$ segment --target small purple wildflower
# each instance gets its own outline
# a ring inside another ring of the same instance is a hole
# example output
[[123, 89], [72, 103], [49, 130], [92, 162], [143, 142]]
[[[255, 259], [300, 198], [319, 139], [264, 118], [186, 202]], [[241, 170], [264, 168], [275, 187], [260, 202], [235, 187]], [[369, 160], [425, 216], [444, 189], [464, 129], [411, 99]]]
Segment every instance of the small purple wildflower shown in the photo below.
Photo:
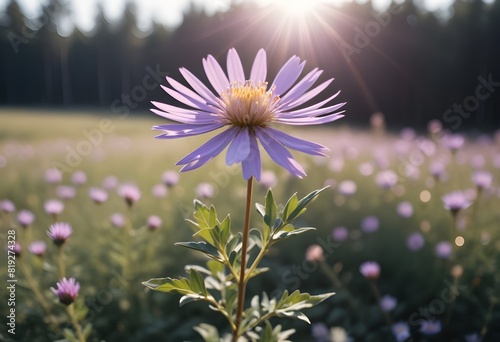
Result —
[[475, 333], [467, 335], [464, 337], [466, 342], [481, 342], [481, 336], [479, 334]]
[[359, 268], [360, 273], [366, 278], [371, 279], [376, 279], [379, 277], [380, 273], [380, 265], [376, 262], [372, 261], [369, 261], [362, 263]]
[[60, 302], [65, 305], [69, 305], [73, 303], [77, 297], [80, 288], [80, 284], [73, 278], [68, 279], [62, 278], [57, 284], [57, 290], [51, 287], [51, 291], [58, 296]]
[[406, 341], [406, 339], [410, 337], [410, 328], [408, 323], [404, 322], [398, 322], [394, 324], [393, 324], [391, 328], [392, 328], [392, 332], [398, 342], [402, 342]]
[[[15, 256], [20, 256], [22, 252], [22, 248], [20, 244], [17, 242], [15, 242], [14, 246], [9, 245], [9, 249], [9, 250], [13, 252]], [[13, 248], [11, 249], [10, 249], [11, 247]]]
[[450, 210], [451, 213], [455, 215], [461, 210], [468, 208], [471, 204], [471, 202], [467, 197], [465, 193], [461, 191], [454, 191], [443, 196], [442, 199], [443, 200], [445, 209]]
[[450, 258], [453, 249], [451, 243], [447, 241], [443, 241], [438, 243], [435, 247], [435, 253], [438, 258], [442, 259], [446, 259]]
[[430, 164], [429, 171], [433, 177], [437, 180], [441, 180], [445, 175], [445, 163], [441, 160], [435, 160]]
[[362, 221], [361, 226], [361, 230], [366, 233], [371, 233], [376, 232], [379, 228], [379, 221], [377, 217], [375, 216], [366, 216]]
[[120, 186], [119, 185], [118, 192], [119, 196], [123, 198], [129, 207], [130, 207], [141, 198], [141, 193], [138, 187], [132, 184], [124, 184]]
[[24, 228], [26, 228], [32, 225], [33, 221], [34, 223], [35, 216], [31, 211], [27, 210], [22, 210], [18, 212], [17, 216], [17, 220], [20, 225]]
[[424, 236], [420, 233], [419, 232], [415, 232], [415, 233], [410, 234], [407, 239], [407, 246], [410, 251], [417, 251], [421, 249], [424, 245], [425, 244], [425, 240]]
[[103, 189], [99, 188], [91, 187], [88, 193], [90, 198], [97, 204], [101, 204], [107, 201], [108, 197], [108, 193]]
[[404, 201], [400, 203], [399, 203], [397, 207], [397, 211], [399, 215], [400, 216], [404, 218], [408, 218], [412, 216], [413, 214], [413, 205], [408, 201]]
[[305, 257], [307, 261], [314, 262], [324, 260], [324, 256], [323, 249], [320, 245], [316, 244], [312, 244], [314, 245], [309, 246], [307, 250], [306, 251]]
[[152, 215], [148, 217], [147, 221], [147, 225], [148, 229], [152, 231], [156, 230], [161, 227], [162, 223], [162, 219], [158, 216], [154, 215]]
[[87, 176], [85, 172], [80, 170], [74, 172], [71, 177], [71, 180], [74, 185], [84, 185], [87, 181]]
[[345, 103], [322, 107], [336, 97], [338, 93], [321, 102], [299, 109], [301, 105], [315, 97], [331, 83], [331, 79], [310, 90], [321, 74], [322, 70], [314, 69], [293, 87], [305, 65], [298, 57], [294, 56], [283, 66], [272, 83], [266, 82], [267, 70], [267, 59], [265, 49], [258, 50], [248, 79], [245, 75], [241, 61], [235, 49], [230, 49], [227, 58], [227, 75], [213, 56], [209, 55], [202, 63], [208, 79], [215, 90], [215, 94], [187, 69], [181, 68], [180, 72], [194, 91], [167, 76], [167, 81], [172, 88], [162, 87], [168, 94], [191, 108], [187, 109], [159, 102], [152, 102], [158, 109], [151, 110], [158, 115], [180, 123], [155, 126], [154, 129], [164, 131], [156, 138], [173, 139], [203, 134], [221, 128], [225, 130], [179, 161], [176, 165], [183, 165], [182, 171], [193, 170], [205, 164], [221, 153], [228, 146], [226, 157], [226, 165], [241, 163], [244, 179], [254, 177], [259, 181], [261, 177], [261, 159], [258, 141], [275, 162], [297, 177], [302, 177], [306, 175], [304, 170], [294, 158], [287, 148], [297, 150], [311, 155], [324, 156], [328, 149], [321, 145], [296, 138], [271, 127], [274, 122], [289, 125], [314, 125], [332, 122], [344, 116], [338, 111]]
[[119, 183], [118, 179], [114, 176], [111, 175], [104, 178], [102, 182], [102, 187], [108, 191], [114, 189], [118, 187]]
[[45, 181], [50, 184], [54, 184], [59, 183], [62, 181], [62, 172], [58, 169], [56, 168], [46, 169], [44, 176]]
[[163, 184], [157, 184], [153, 186], [152, 191], [152, 195], [156, 198], [163, 198], [167, 196], [168, 192], [167, 187]]
[[380, 303], [380, 307], [381, 307], [383, 311], [388, 312], [392, 311], [397, 305], [397, 300], [396, 298], [389, 295], [385, 295], [381, 298]]
[[215, 189], [214, 191], [214, 186], [210, 183], [202, 183], [198, 184], [195, 191], [196, 191], [197, 197], [204, 198], [212, 198], [214, 195]]
[[72, 227], [67, 223], [63, 222], [56, 222], [50, 226], [48, 231], [47, 234], [52, 241], [58, 246], [60, 246], [64, 244], [66, 240], [70, 237], [73, 231]]
[[483, 189], [488, 188], [492, 185], [493, 177], [491, 173], [484, 171], [478, 171], [473, 174], [472, 179], [477, 188], [482, 190]]
[[178, 184], [179, 182], [180, 177], [178, 173], [177, 172], [172, 170], [167, 170], [169, 171], [165, 171], [162, 175], [162, 179], [163, 183], [168, 188], [170, 188]]
[[376, 182], [379, 187], [383, 189], [389, 189], [393, 187], [397, 183], [398, 179], [397, 174], [390, 170], [383, 170], [385, 171], [380, 171], [376, 176]]
[[449, 135], [445, 135], [442, 139], [442, 144], [447, 148], [453, 153], [454, 153], [464, 145], [465, 141], [464, 137], [462, 135], [456, 134], [453, 134]]
[[58, 197], [63, 200], [67, 200], [72, 199], [76, 196], [76, 190], [73, 186], [61, 185], [56, 188], [56, 192], [57, 196]]
[[60, 215], [64, 209], [64, 205], [61, 201], [54, 199], [50, 199], [52, 200], [47, 200], [44, 205], [44, 210], [45, 208], [46, 213], [51, 215], [56, 216]]
[[357, 186], [355, 182], [351, 180], [345, 180], [341, 182], [340, 182], [338, 186], [338, 189], [341, 194], [345, 196], [350, 196], [356, 193], [357, 189]]
[[348, 237], [348, 231], [346, 227], [344, 227], [340, 226], [342, 227], [337, 227], [332, 230], [332, 237], [334, 241], [340, 242], [345, 241]]
[[330, 332], [328, 328], [325, 323], [321, 322], [319, 322], [311, 325], [311, 334], [313, 338], [314, 338], [316, 342], [326, 342], [330, 341]]
[[31, 253], [36, 256], [41, 257], [45, 254], [47, 246], [46, 246], [45, 242], [41, 241], [35, 241], [29, 245], [28, 249], [30, 252]]
[[9, 199], [5, 199], [0, 201], [0, 210], [1, 212], [10, 213], [14, 211], [15, 210], [15, 206], [12, 201], [8, 200]]
[[121, 214], [117, 213], [110, 215], [110, 221], [113, 226], [117, 228], [123, 228], [125, 224], [125, 217]]
[[432, 320], [423, 320], [422, 319], [421, 324], [420, 332], [425, 335], [433, 335], [437, 334], [441, 332], [441, 323], [440, 321]]

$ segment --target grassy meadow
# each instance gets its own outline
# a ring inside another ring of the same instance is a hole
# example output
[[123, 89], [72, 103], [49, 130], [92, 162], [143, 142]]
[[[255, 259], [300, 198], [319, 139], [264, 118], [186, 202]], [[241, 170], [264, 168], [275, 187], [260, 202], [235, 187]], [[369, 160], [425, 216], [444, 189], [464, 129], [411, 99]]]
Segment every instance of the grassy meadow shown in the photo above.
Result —
[[[278, 295], [285, 289], [316, 293], [334, 291], [337, 295], [306, 313], [313, 325], [298, 321], [283, 321], [283, 326], [297, 331], [290, 339], [297, 341], [500, 341], [500, 182], [500, 135], [465, 135], [465, 143], [454, 152], [445, 146], [442, 132], [418, 132], [408, 129], [396, 132], [349, 128], [345, 117], [333, 126], [286, 131], [298, 137], [322, 143], [331, 149], [330, 158], [315, 158], [293, 153], [309, 175], [303, 179], [296, 179], [277, 166], [263, 153], [263, 168], [269, 181], [255, 184], [253, 201], [262, 203], [270, 183], [277, 202], [284, 203], [295, 191], [301, 197], [316, 189], [329, 185], [296, 224], [318, 229], [283, 243], [262, 262], [271, 270], [249, 282], [249, 298], [264, 291]], [[200, 169], [180, 174], [179, 183], [167, 187], [162, 176], [168, 170], [178, 171], [175, 162], [207, 140], [207, 136], [173, 140], [155, 140], [151, 126], [165, 121], [151, 113], [125, 118], [106, 112], [56, 112], [2, 108], [0, 112], [0, 201], [10, 200], [16, 209], [0, 211], [0, 233], [2, 248], [6, 250], [8, 231], [15, 230], [15, 236], [22, 249], [16, 257], [15, 336], [0, 329], [0, 341], [64, 341], [64, 329], [73, 329], [64, 307], [50, 289], [60, 280], [60, 257], [64, 259], [66, 276], [74, 277], [80, 284], [77, 311], [83, 325], [91, 329], [88, 341], [202, 341], [192, 327], [203, 321], [227, 330], [224, 319], [198, 302], [178, 308], [179, 295], [150, 292], [140, 283], [152, 278], [185, 276], [184, 265], [203, 261], [200, 256], [173, 243], [190, 239], [193, 232], [184, 220], [191, 216], [193, 199], [197, 198], [216, 207], [221, 218], [230, 213], [234, 229], [242, 226], [246, 183], [241, 176], [240, 167], [226, 167], [223, 154]], [[73, 226], [73, 233], [64, 245], [63, 253], [46, 235], [55, 218], [44, 210], [45, 201], [60, 198], [65, 208], [57, 219]], [[445, 208], [442, 197], [453, 191], [462, 191], [469, 204], [455, 214]], [[135, 184], [141, 191], [140, 199], [129, 210], [116, 188], [123, 183]], [[364, 278], [359, 269], [366, 260], [380, 264], [380, 275], [371, 280]], [[22, 227], [16, 217], [21, 210], [30, 210], [36, 217], [30, 227]], [[92, 187], [104, 188], [110, 196], [99, 205], [88, 195]], [[492, 176], [491, 184], [481, 189], [472, 179], [479, 170]], [[42, 257], [30, 253], [28, 247], [33, 241], [44, 241], [48, 247]], [[53, 168], [62, 170], [62, 180], [52, 184], [46, 180], [46, 171]], [[9, 314], [6, 304], [10, 295], [4, 282], [0, 291], [3, 318]], [[109, 218], [114, 214], [123, 214], [130, 230], [114, 226]], [[323, 252], [320, 258], [312, 258], [306, 254], [311, 245], [319, 245]], [[7, 259], [1, 258], [0, 277], [7, 280]], [[148, 226], [148, 219], [153, 214], [162, 219], [159, 227]], [[76, 171], [85, 172], [86, 182], [73, 184]], [[251, 226], [259, 228], [260, 222], [255, 214]], [[72, 187], [66, 197], [60, 185]], [[207, 182], [209, 191], [201, 192], [200, 186]], [[403, 335], [396, 325], [409, 332]]]

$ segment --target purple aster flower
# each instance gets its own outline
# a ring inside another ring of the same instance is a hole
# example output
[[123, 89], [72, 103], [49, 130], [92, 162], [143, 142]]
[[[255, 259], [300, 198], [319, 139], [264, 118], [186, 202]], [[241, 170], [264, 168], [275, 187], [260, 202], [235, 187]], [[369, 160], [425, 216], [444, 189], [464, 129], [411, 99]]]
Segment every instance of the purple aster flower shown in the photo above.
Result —
[[415, 251], [419, 250], [424, 246], [425, 242], [424, 236], [420, 233], [419, 232], [415, 232], [408, 236], [407, 241], [407, 246], [410, 251]]
[[445, 164], [443, 161], [439, 160], [436, 160], [432, 162], [429, 168], [429, 170], [432, 176], [437, 180], [438, 180], [442, 179], [445, 174]]
[[198, 184], [195, 191], [197, 195], [197, 197], [204, 198], [212, 198], [214, 195], [214, 187], [212, 184], [208, 183], [201, 183], [199, 184]]
[[110, 215], [110, 221], [113, 226], [117, 228], [123, 228], [125, 224], [125, 217], [121, 214], [117, 213]]
[[41, 241], [35, 241], [28, 246], [28, 251], [29, 249], [30, 253], [34, 254], [35, 256], [42, 257], [46, 251], [46, 246], [45, 242]]
[[398, 180], [398, 176], [393, 171], [389, 170], [385, 170], [380, 172], [376, 175], [376, 182], [379, 187], [383, 189], [388, 189], [392, 188], [396, 184]]
[[407, 322], [398, 322], [392, 325], [392, 332], [398, 342], [403, 342], [408, 338], [410, 337], [410, 328]]
[[367, 261], [360, 265], [359, 272], [365, 277], [369, 279], [376, 279], [379, 277], [380, 273], [380, 267], [378, 263], [373, 261]]
[[157, 184], [153, 186], [152, 191], [152, 195], [157, 198], [163, 198], [167, 196], [168, 191], [166, 186], [162, 184]]
[[340, 226], [342, 227], [337, 227], [332, 230], [332, 236], [333, 240], [340, 242], [345, 241], [348, 237], [348, 231], [346, 227], [344, 227]]
[[71, 186], [61, 185], [56, 188], [57, 197], [58, 197], [61, 199], [66, 200], [74, 198], [76, 195], [76, 189], [73, 187]]
[[48, 231], [47, 234], [52, 241], [58, 246], [60, 246], [64, 244], [67, 239], [71, 236], [72, 232], [73, 231], [71, 226], [67, 223], [63, 222], [56, 222], [50, 226]]
[[362, 221], [361, 226], [361, 230], [365, 232], [366, 233], [372, 233], [378, 230], [379, 226], [379, 221], [377, 217], [375, 216], [366, 216]]
[[217, 95], [203, 84], [199, 79], [186, 69], [181, 68], [180, 72], [193, 90], [167, 76], [167, 80], [172, 88], [162, 87], [169, 95], [191, 108], [187, 109], [157, 102], [151, 102], [159, 109], [151, 109], [154, 113], [181, 124], [170, 124], [152, 127], [165, 132], [156, 138], [169, 139], [198, 135], [226, 127], [225, 130], [179, 161], [176, 165], [184, 165], [181, 171], [193, 170], [205, 164], [219, 154], [229, 145], [226, 156], [226, 164], [230, 165], [241, 162], [244, 179], [249, 179], [253, 176], [259, 181], [261, 177], [261, 160], [258, 141], [274, 161], [297, 177], [302, 177], [306, 175], [303, 169], [293, 157], [287, 148], [296, 150], [312, 155], [324, 156], [328, 149], [321, 145], [296, 138], [269, 126], [274, 123], [293, 125], [314, 125], [332, 122], [344, 116], [337, 112], [345, 103], [324, 107], [329, 102], [336, 97], [338, 92], [325, 100], [304, 108], [297, 109], [303, 104], [315, 97], [331, 83], [331, 79], [314, 88], [310, 89], [321, 74], [321, 70], [315, 69], [310, 72], [300, 81], [294, 85], [303, 70], [305, 63], [295, 56], [289, 59], [278, 73], [271, 85], [266, 82], [267, 70], [266, 54], [263, 49], [259, 50], [253, 64], [249, 77], [245, 76], [241, 61], [235, 49], [230, 49], [227, 58], [227, 75], [212, 55], [202, 61], [205, 72]]
[[427, 128], [430, 134], [435, 134], [439, 133], [442, 129], [442, 123], [438, 120], [434, 120], [436, 119], [429, 121]]
[[82, 185], [86, 183], [87, 181], [87, 176], [85, 172], [80, 170], [73, 173], [71, 177], [71, 180], [74, 185]]
[[374, 167], [370, 162], [366, 162], [361, 164], [360, 163], [358, 170], [361, 175], [366, 176], [370, 176], [374, 171]]
[[114, 176], [107, 176], [102, 182], [102, 187], [107, 190], [111, 190], [116, 188], [117, 187], [119, 183], [117, 178]]
[[490, 187], [493, 180], [493, 177], [491, 173], [484, 171], [478, 171], [473, 174], [472, 179], [474, 183], [479, 189], [483, 189], [488, 188]]
[[413, 205], [410, 203], [412, 202], [404, 201], [400, 203], [399, 203], [397, 207], [397, 211], [400, 216], [404, 218], [408, 218], [412, 216], [413, 214]]
[[5, 199], [0, 201], [0, 211], [4, 212], [9, 213], [13, 212], [15, 210], [15, 206], [12, 201], [8, 200], [9, 199]]
[[44, 176], [45, 181], [50, 184], [60, 183], [62, 180], [62, 172], [58, 169], [56, 168], [46, 169]]
[[471, 205], [471, 201], [469, 200], [464, 192], [458, 191], [454, 191], [443, 196], [442, 199], [444, 203], [444, 207], [452, 212], [452, 214], [456, 215], [459, 211], [467, 208]]
[[341, 194], [345, 196], [349, 196], [354, 194], [357, 190], [357, 186], [355, 182], [351, 180], [345, 180], [341, 182], [340, 182], [338, 186], [338, 189]]
[[24, 228], [30, 227], [33, 222], [34, 222], [35, 216], [31, 211], [27, 210], [22, 210], [18, 212], [17, 216], [17, 220], [20, 225]]
[[44, 205], [44, 208], [46, 212], [47, 213], [54, 216], [61, 214], [64, 209], [64, 205], [61, 201], [54, 199], [50, 200], [47, 200]]
[[443, 259], [447, 259], [451, 256], [453, 248], [450, 242], [446, 241], [443, 241], [438, 243], [435, 247], [435, 253], [438, 258]]
[[420, 332], [425, 335], [433, 335], [437, 334], [442, 331], [441, 330], [441, 323], [440, 321], [430, 320], [423, 320], [422, 319], [421, 324]]
[[88, 193], [90, 198], [97, 204], [101, 204], [105, 202], [108, 198], [108, 193], [104, 190], [100, 188], [97, 188], [94, 187], [90, 188]]
[[123, 184], [118, 188], [118, 192], [119, 196], [123, 198], [127, 204], [128, 206], [132, 206], [134, 203], [138, 201], [141, 196], [141, 193], [138, 187], [132, 184]]
[[401, 130], [400, 135], [403, 140], [408, 140], [410, 141], [415, 139], [416, 137], [416, 133], [414, 129], [409, 127], [406, 127]]
[[385, 295], [381, 298], [380, 303], [380, 307], [381, 307], [383, 311], [388, 312], [392, 311], [397, 305], [397, 299], [389, 295]]
[[159, 217], [155, 215], [152, 215], [148, 217], [147, 221], [147, 225], [148, 229], [152, 231], [157, 229], [161, 227], [162, 223], [162, 219]]
[[162, 179], [163, 183], [164, 184], [169, 188], [170, 188], [178, 184], [180, 179], [179, 174], [175, 171], [171, 170], [167, 170], [169, 171], [165, 171], [162, 175]]
[[307, 250], [306, 251], [305, 257], [307, 261], [314, 262], [324, 260], [324, 256], [323, 249], [320, 245], [316, 244], [312, 244], [314, 245], [309, 246]]
[[57, 290], [51, 287], [51, 291], [58, 296], [59, 300], [62, 304], [69, 305], [73, 303], [78, 295], [79, 290], [81, 285], [73, 278], [68, 279], [64, 278], [57, 282]]

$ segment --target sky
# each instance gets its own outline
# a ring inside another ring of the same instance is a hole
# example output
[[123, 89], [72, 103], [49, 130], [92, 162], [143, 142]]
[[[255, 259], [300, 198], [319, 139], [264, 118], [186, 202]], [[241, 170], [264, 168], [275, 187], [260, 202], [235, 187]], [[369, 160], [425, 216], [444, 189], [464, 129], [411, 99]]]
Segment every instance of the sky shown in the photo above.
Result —
[[[207, 15], [214, 15], [215, 13], [227, 11], [230, 7], [231, 0], [58, 0], [68, 3], [72, 13], [71, 18], [61, 25], [62, 30], [66, 29], [68, 34], [76, 24], [82, 31], [91, 31], [94, 24], [94, 19], [97, 13], [97, 4], [101, 4], [106, 19], [112, 22], [120, 18], [127, 1], [134, 3], [137, 9], [137, 17], [139, 29], [145, 32], [151, 29], [153, 20], [162, 24], [166, 27], [174, 29], [182, 23], [184, 13], [188, 12], [192, 5], [201, 8]], [[263, 6], [278, 2], [282, 2], [287, 7], [296, 7], [298, 11], [304, 10], [304, 6], [319, 1], [338, 5], [345, 1], [354, 1], [352, 0], [235, 0], [239, 1], [253, 1]], [[444, 17], [451, 15], [448, 9], [453, 0], [416, 0], [415, 2], [430, 11], [436, 11]], [[45, 0], [17, 0], [28, 18], [35, 18], [41, 13], [41, 5]], [[373, 0], [376, 9], [382, 11], [390, 5], [391, 0]], [[4, 9], [9, 0], [0, 0], [0, 12]], [[63, 36], [66, 32], [60, 32]], [[353, 0], [362, 2], [363, 0]]]

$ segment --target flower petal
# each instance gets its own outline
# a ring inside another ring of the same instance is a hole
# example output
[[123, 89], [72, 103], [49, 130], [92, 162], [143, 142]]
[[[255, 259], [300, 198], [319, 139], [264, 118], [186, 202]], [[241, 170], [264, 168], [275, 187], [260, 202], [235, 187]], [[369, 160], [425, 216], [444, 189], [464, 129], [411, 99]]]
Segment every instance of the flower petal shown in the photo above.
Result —
[[310, 72], [300, 81], [283, 96], [281, 101], [284, 103], [292, 102], [300, 98], [316, 81], [319, 77], [323, 71], [316, 68]]
[[300, 139], [287, 134], [281, 131], [271, 128], [266, 128], [266, 132], [273, 138], [278, 141], [283, 145], [289, 148], [306, 153], [312, 155], [323, 156], [327, 156], [326, 154], [329, 150], [328, 148], [320, 144]]
[[207, 106], [205, 101], [201, 102], [193, 98], [192, 98], [185, 94], [182, 94], [176, 91], [165, 86], [161, 85], [162, 88], [172, 97], [178, 101], [188, 106], [206, 111], [211, 111], [211, 109], [208, 105]]
[[300, 60], [297, 56], [292, 56], [287, 62], [280, 70], [277, 75], [271, 87], [275, 85], [275, 94], [279, 96], [287, 91], [293, 84], [298, 78], [304, 67], [305, 61], [299, 64]]
[[250, 177], [254, 176], [258, 182], [261, 177], [261, 171], [262, 169], [260, 153], [257, 141], [255, 134], [249, 134], [250, 144], [250, 152], [246, 159], [242, 160], [242, 166], [243, 176], [247, 181]]
[[234, 48], [231, 48], [228, 53], [227, 60], [227, 69], [230, 83], [237, 82], [243, 82], [246, 80], [245, 77], [243, 67], [239, 56]]
[[212, 91], [211, 91], [194, 75], [188, 70], [184, 68], [180, 68], [179, 70], [185, 79], [194, 90], [207, 101], [213, 104], [216, 104], [215, 100], [216, 98]]
[[[284, 104], [285, 105], [279, 108], [285, 110], [294, 108], [306, 102], [314, 97], [323, 91], [333, 80], [334, 79], [329, 79], [318, 86], [316, 87], [304, 94], [294, 101]], [[335, 94], [326, 100], [317, 104], [316, 103], [317, 108], [321, 107], [324, 104], [328, 102], [337, 96], [340, 92], [340, 91]]]
[[176, 165], [188, 164], [198, 159], [204, 161], [200, 166], [204, 164], [219, 154], [231, 141], [235, 137], [238, 132], [238, 128], [232, 127], [217, 135], [189, 154], [176, 163]]
[[203, 59], [203, 66], [208, 79], [218, 94], [224, 93], [229, 86], [229, 82], [224, 72], [217, 61], [212, 55], [208, 55], [206, 59]]
[[250, 142], [248, 130], [247, 128], [242, 128], [238, 133], [231, 143], [228, 149], [226, 156], [226, 164], [229, 165], [239, 162], [247, 158], [250, 152]]
[[276, 140], [268, 134], [266, 130], [256, 126], [255, 131], [259, 140], [266, 151], [275, 162], [280, 165], [286, 169], [291, 173], [296, 176], [300, 178], [307, 176], [305, 172], [298, 162], [296, 161], [288, 150]]
[[259, 82], [265, 82], [267, 73], [267, 64], [266, 53], [264, 49], [260, 49], [257, 54], [253, 63], [250, 76], [250, 80], [252, 81], [254, 85], [258, 85]]
[[171, 139], [197, 135], [209, 132], [219, 128], [223, 126], [222, 124], [216, 124], [207, 125], [205, 124], [201, 125], [183, 124], [173, 124], [154, 126], [153, 127], [154, 130], [163, 130], [165, 133], [159, 135], [154, 138], [167, 139]]
[[314, 125], [327, 123], [332, 122], [344, 117], [341, 113], [345, 113], [345, 110], [340, 112], [320, 117], [316, 117], [294, 118], [279, 118], [275, 120], [277, 122], [290, 125]]
[[313, 106], [290, 112], [286, 112], [280, 113], [279, 118], [285, 118], [289, 119], [298, 118], [312, 117], [316, 117], [334, 112], [342, 107], [347, 103], [343, 103], [339, 103], [332, 106], [321, 108], [313, 108]]

